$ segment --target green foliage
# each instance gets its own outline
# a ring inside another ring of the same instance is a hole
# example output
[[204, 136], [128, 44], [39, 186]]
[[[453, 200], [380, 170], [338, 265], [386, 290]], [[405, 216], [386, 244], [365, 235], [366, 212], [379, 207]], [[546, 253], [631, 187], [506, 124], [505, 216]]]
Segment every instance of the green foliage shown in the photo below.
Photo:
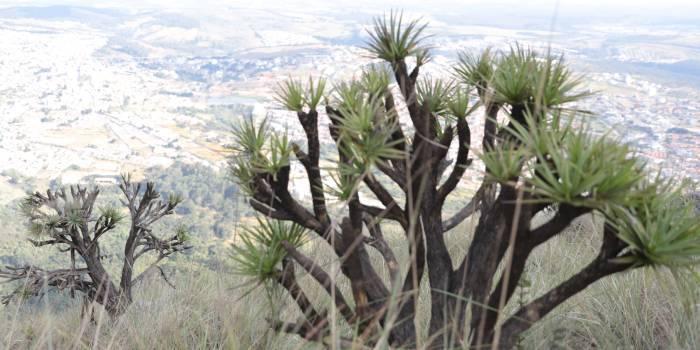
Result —
[[604, 137], [597, 138], [583, 131], [578, 133], [568, 135], [558, 144], [553, 144], [546, 154], [536, 154], [537, 160], [531, 170], [531, 178], [537, 193], [556, 202], [599, 208], [609, 202], [619, 202], [624, 201], [627, 195], [644, 176], [643, 167], [639, 160], [631, 152], [629, 146], [614, 142]]
[[543, 115], [535, 117], [527, 112], [525, 125], [512, 120], [511, 127], [505, 129], [513, 138], [510, 145], [486, 153], [481, 156], [491, 176], [499, 182], [505, 182], [517, 175], [524, 175], [533, 194], [545, 202], [554, 203], [566, 203], [576, 206], [584, 206], [596, 209], [603, 209], [609, 202], [624, 204], [630, 199], [630, 194], [646, 176], [643, 164], [628, 145], [618, 143], [605, 136], [595, 136], [584, 126], [579, 126], [578, 131], [574, 131], [570, 123], [564, 126], [559, 125], [560, 121], [558, 116], [553, 118]]
[[394, 64], [410, 56], [416, 56], [419, 65], [424, 64], [429, 58], [428, 49], [421, 44], [426, 37], [422, 34], [428, 24], [422, 24], [417, 20], [410, 21], [407, 23], [403, 23], [403, 13], [396, 13], [392, 11], [389, 16], [379, 17], [375, 18], [373, 29], [368, 31], [370, 39], [367, 43], [367, 49], [371, 52], [373, 56]]
[[455, 86], [452, 93], [447, 102], [446, 105], [447, 114], [458, 119], [462, 119], [464, 118], [473, 112], [474, 108], [470, 108], [469, 94], [469, 90], [462, 88], [458, 86]]
[[447, 110], [449, 105], [450, 99], [453, 93], [454, 87], [453, 82], [444, 82], [443, 80], [426, 77], [418, 82], [417, 87], [418, 102], [432, 113], [441, 114]]
[[365, 69], [363, 69], [360, 83], [364, 91], [366, 91], [372, 98], [378, 98], [384, 95], [388, 91], [390, 80], [390, 72], [386, 66], [381, 64], [371, 64]]
[[304, 101], [308, 106], [310, 110], [316, 110], [319, 103], [323, 97], [325, 92], [326, 80], [323, 78], [319, 78], [315, 85], [313, 78], [309, 76], [309, 86], [305, 94]]
[[79, 230], [82, 225], [86, 223], [82, 209], [74, 208], [68, 211], [65, 218], [67, 227], [72, 230]]
[[333, 90], [334, 92], [334, 102], [337, 104], [340, 111], [351, 111], [359, 109], [360, 105], [364, 103], [366, 90], [363, 85], [356, 81], [347, 82], [343, 81], [335, 86]]
[[299, 225], [276, 220], [263, 219], [257, 218], [258, 225], [253, 227], [246, 227], [239, 235], [240, 243], [232, 245], [232, 258], [236, 263], [236, 272], [241, 275], [254, 278], [262, 282], [275, 277], [280, 263], [287, 254], [281, 243], [285, 241], [296, 247], [303, 245], [306, 240], [306, 230]]
[[535, 92], [536, 86], [535, 80], [537, 75], [538, 65], [534, 51], [518, 46], [511, 47], [510, 52], [504, 56], [500, 58], [493, 76], [493, 80], [492, 84], [496, 95], [496, 101], [502, 103], [507, 103], [511, 105], [529, 105], [532, 101]]
[[32, 237], [40, 237], [46, 235], [48, 231], [47, 231], [46, 227], [43, 223], [35, 221], [28, 223], [28, 234]]
[[268, 138], [269, 131], [266, 118], [259, 125], [255, 123], [252, 117], [245, 117], [233, 128], [233, 134], [235, 142], [231, 146], [227, 146], [232, 150], [247, 155], [251, 157], [255, 157], [262, 153], [265, 143]]
[[486, 177], [486, 181], [507, 184], [511, 183], [516, 176], [520, 175], [523, 162], [528, 153], [511, 142], [507, 145], [503, 145], [498, 148], [478, 154], [485, 166], [487, 170]]
[[289, 166], [290, 158], [293, 149], [286, 132], [282, 134], [269, 132], [267, 119], [256, 125], [252, 118], [246, 118], [239, 126], [235, 127], [233, 133], [235, 143], [227, 148], [235, 153], [229, 159], [229, 164], [232, 174], [239, 184], [247, 193], [251, 194], [251, 182], [258, 174], [270, 174], [274, 176], [284, 167]]
[[[385, 116], [378, 101], [374, 100], [360, 102], [357, 108], [352, 110], [341, 107], [340, 111], [342, 115], [339, 128], [340, 133], [339, 142], [341, 145], [341, 151], [349, 158], [363, 169], [367, 169], [381, 160], [400, 157], [402, 153], [394, 148], [395, 143], [389, 139], [393, 128], [391, 125], [386, 125], [387, 119], [381, 116]], [[379, 120], [376, 120], [377, 116], [379, 116]]]
[[629, 194], [646, 175], [643, 164], [633, 153], [629, 146], [611, 140], [606, 136], [595, 137], [586, 127], [579, 127], [577, 132], [572, 131], [571, 126], [561, 127], [544, 122], [536, 123], [531, 115], [526, 117], [529, 127], [512, 121], [513, 128], [512, 133], [525, 147], [534, 160], [527, 169], [529, 174], [528, 179], [534, 187], [533, 192], [551, 202], [569, 204], [601, 209], [608, 202], [624, 203]]
[[487, 48], [478, 55], [470, 52], [460, 52], [458, 58], [458, 62], [454, 69], [456, 76], [465, 83], [476, 88], [481, 91], [485, 91], [488, 87], [489, 82], [492, 80], [494, 74], [496, 57], [493, 53], [491, 48]]
[[338, 110], [341, 116], [333, 116], [337, 119], [338, 135], [338, 150], [345, 160], [339, 162], [331, 171], [331, 176], [335, 183], [335, 188], [329, 188], [330, 194], [342, 199], [349, 199], [357, 190], [357, 185], [362, 179], [377, 163], [390, 159], [402, 158], [405, 154], [396, 148], [397, 141], [391, 139], [392, 132], [398, 127], [396, 120], [388, 118], [380, 99], [373, 98], [364, 92], [359, 82], [340, 83], [336, 88], [339, 103]]
[[278, 85], [275, 99], [288, 110], [297, 112], [301, 112], [305, 106], [314, 111], [323, 97], [325, 92], [326, 80], [323, 78], [319, 78], [315, 83], [313, 78], [309, 77], [308, 86], [305, 90], [300, 80], [289, 79]]
[[567, 103], [574, 102], [591, 95], [589, 92], [576, 92], [582, 82], [581, 76], [574, 76], [564, 63], [563, 56], [557, 58], [547, 54], [543, 61], [538, 61], [537, 81], [538, 85], [535, 94], [536, 101], [537, 105], [547, 107], [560, 106]]
[[624, 261], [639, 266], [689, 267], [700, 263], [700, 226], [694, 204], [682, 198], [684, 186], [658, 176], [651, 181], [644, 164], [629, 146], [612, 140], [606, 135], [596, 136], [583, 125], [574, 131], [571, 123], [561, 127], [557, 118], [546, 120], [544, 115], [536, 119], [530, 114], [526, 114], [527, 125], [512, 122], [512, 128], [506, 129], [514, 138], [509, 145], [481, 155], [488, 171], [489, 177], [503, 184], [507, 184], [518, 175], [523, 175], [526, 182], [526, 188], [539, 200], [549, 203], [565, 203], [575, 206], [592, 208], [604, 213], [616, 230], [620, 238], [629, 245], [628, 251], [633, 255]]
[[184, 225], [179, 225], [176, 229], [175, 234], [175, 236], [179, 242], [187, 242], [191, 240], [191, 238], [190, 234], [187, 229]]
[[282, 134], [276, 133], [272, 133], [270, 139], [270, 149], [267, 156], [264, 163], [260, 164], [260, 171], [271, 174], [276, 174], [284, 167], [289, 166], [290, 162], [290, 156], [293, 150], [286, 131]]
[[181, 194], [177, 193], [173, 193], [175, 194], [169, 194], [168, 197], [168, 202], [172, 207], [176, 206], [180, 204], [184, 201], [184, 197]]
[[[63, 224], [63, 220], [59, 215], [55, 214], [48, 214], [44, 220], [44, 226], [48, 229], [50, 230], [55, 229], [59, 227]], [[120, 221], [123, 217], [118, 213], [114, 213], [112, 217], [109, 217], [116, 222]]]
[[[106, 206], [99, 209], [101, 217], [105, 220], [114, 224], [121, 222], [126, 216], [119, 208], [112, 206]], [[48, 221], [46, 225], [49, 225]]]
[[[578, 93], [574, 92], [581, 85], [581, 79], [575, 76], [568, 70], [561, 57], [555, 57], [550, 54], [541, 57], [534, 51], [519, 45], [511, 46], [510, 52], [501, 56], [492, 75], [492, 85], [495, 92], [495, 101], [502, 103], [506, 103], [512, 106], [520, 106], [534, 108], [550, 108], [579, 100], [591, 94], [584, 92]], [[483, 83], [475, 79], [480, 76], [478, 62], [465, 56], [465, 62], [457, 71], [465, 81]], [[487, 67], [482, 69], [488, 71]]]
[[404, 152], [396, 148], [398, 140], [393, 140], [391, 136], [398, 126], [398, 120], [390, 118], [382, 103], [382, 99], [389, 77], [388, 72], [377, 69], [371, 69], [366, 72], [361, 81], [342, 82], [335, 87], [335, 99], [339, 115], [332, 115], [336, 123], [338, 134], [338, 151], [344, 159], [331, 169], [331, 177], [335, 183], [335, 188], [329, 187], [330, 194], [342, 199], [348, 199], [355, 193], [357, 185], [370, 170], [380, 162], [403, 157]]
[[278, 85], [278, 89], [276, 97], [276, 100], [286, 108], [289, 110], [298, 112], [301, 111], [304, 105], [304, 94], [302, 85], [300, 81], [294, 80], [290, 78], [290, 79]]
[[698, 265], [700, 261], [700, 225], [694, 205], [682, 199], [683, 187], [669, 182], [659, 184], [650, 184], [657, 192], [652, 195], [648, 194], [643, 198], [628, 206], [610, 205], [606, 213], [619, 233], [619, 237], [628, 244], [633, 255], [632, 262], [638, 265], [664, 266], [674, 268], [684, 268]]
[[248, 159], [244, 157], [238, 156], [231, 156], [228, 162], [231, 176], [236, 182], [237, 185], [240, 186], [246, 195], [251, 196], [253, 195], [253, 181], [256, 174], [253, 170]]

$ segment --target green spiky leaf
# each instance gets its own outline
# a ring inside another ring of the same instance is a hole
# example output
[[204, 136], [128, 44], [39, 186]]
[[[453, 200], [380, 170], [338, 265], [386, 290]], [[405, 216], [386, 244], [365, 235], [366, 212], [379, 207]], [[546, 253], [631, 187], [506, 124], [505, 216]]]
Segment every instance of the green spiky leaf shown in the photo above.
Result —
[[184, 225], [178, 225], [176, 229], [175, 234], [176, 239], [180, 242], [186, 242], [192, 239], [191, 238], [191, 237], [188, 230], [187, 229]]
[[305, 102], [305, 92], [300, 81], [291, 78], [284, 82], [279, 84], [276, 94], [276, 100], [287, 109], [293, 111], [298, 112], [302, 110]]
[[384, 95], [388, 90], [390, 79], [390, 73], [386, 65], [376, 64], [372, 64], [363, 70], [360, 82], [364, 90], [373, 98], [378, 98]]
[[441, 114], [447, 110], [450, 97], [452, 96], [454, 86], [452, 82], [445, 82], [439, 79], [434, 79], [427, 77], [418, 82], [417, 87], [418, 102], [432, 113]]
[[324, 96], [326, 84], [327, 83], [326, 79], [322, 78], [317, 79], [316, 84], [311, 76], [309, 78], [309, 85], [305, 92], [304, 98], [303, 100], [310, 110], [316, 110], [319, 103]]
[[396, 63], [405, 58], [411, 56], [416, 56], [419, 65], [427, 62], [429, 57], [429, 53], [426, 47], [422, 46], [422, 42], [426, 37], [423, 35], [426, 25], [417, 20], [404, 22], [402, 13], [397, 13], [392, 11], [389, 16], [379, 17], [375, 18], [372, 30], [368, 30], [371, 39], [367, 42], [367, 49], [376, 57], [391, 63]]
[[274, 277], [282, 260], [287, 254], [281, 243], [286, 241], [298, 248], [306, 242], [306, 229], [297, 224], [282, 221], [257, 218], [258, 225], [251, 227], [246, 227], [239, 235], [240, 241], [232, 246], [232, 258], [236, 264], [235, 270], [238, 274], [264, 281]]
[[114, 224], [116, 224], [123, 220], [126, 216], [121, 210], [113, 206], [107, 206], [99, 209], [100, 213], [101, 216], [106, 220], [113, 223]]
[[475, 87], [482, 93], [487, 90], [490, 83], [493, 78], [495, 67], [495, 58], [491, 49], [487, 48], [479, 55], [469, 52], [461, 52], [458, 57], [458, 63], [455, 68], [455, 73], [457, 77], [467, 84]]
[[468, 90], [456, 87], [446, 103], [446, 107], [448, 114], [458, 119], [462, 119], [469, 115], [474, 109], [470, 109], [470, 99]]
[[636, 265], [664, 266], [672, 268], [682, 268], [700, 265], [700, 223], [697, 218], [694, 205], [681, 200], [681, 186], [677, 186], [672, 191], [660, 192], [652, 196], [647, 195], [644, 199], [626, 207], [620, 206], [611, 206], [606, 210], [606, 214], [618, 233], [618, 237], [628, 244]]

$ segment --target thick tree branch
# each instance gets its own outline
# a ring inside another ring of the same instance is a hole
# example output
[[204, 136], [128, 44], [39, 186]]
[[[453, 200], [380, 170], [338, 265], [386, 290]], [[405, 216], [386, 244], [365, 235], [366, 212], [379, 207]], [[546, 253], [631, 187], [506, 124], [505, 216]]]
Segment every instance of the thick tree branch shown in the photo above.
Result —
[[483, 183], [482, 184], [474, 195], [469, 202], [456, 213], [451, 217], [443, 222], [443, 232], [447, 232], [456, 227], [461, 223], [480, 209], [484, 194], [488, 186]]
[[290, 296], [294, 299], [305, 318], [308, 322], [310, 326], [318, 324], [320, 322], [327, 322], [324, 317], [317, 311], [302, 289], [299, 285], [296, 279], [294, 265], [290, 259], [287, 257], [282, 261], [283, 269], [278, 273], [277, 282], [285, 288], [289, 292]]
[[289, 242], [283, 241], [282, 245], [289, 255], [292, 258], [304, 268], [325, 290], [329, 296], [335, 296], [334, 302], [338, 310], [351, 325], [355, 317], [352, 310], [349, 306], [342, 293], [334, 283], [329, 275], [319, 266], [312, 260], [300, 252], [292, 245]]
[[459, 118], [457, 124], [458, 142], [459, 142], [456, 162], [448, 178], [438, 190], [437, 198], [439, 204], [442, 205], [447, 197], [457, 186], [467, 168], [471, 162], [468, 157], [469, 153], [469, 148], [471, 141], [471, 135], [469, 126], [465, 118]]
[[316, 218], [325, 226], [329, 225], [330, 221], [327, 213], [325, 196], [323, 183], [319, 165], [320, 151], [320, 145], [318, 127], [318, 114], [316, 110], [312, 110], [308, 112], [301, 111], [297, 113], [299, 121], [305, 132], [307, 139], [307, 146], [308, 154], [297, 152], [297, 156], [306, 170], [312, 197], [313, 207]]
[[392, 180], [395, 184], [405, 192], [407, 190], [407, 186], [405, 176], [387, 163], [379, 162], [376, 166], [379, 170]]
[[21, 267], [6, 266], [6, 269], [0, 269], [0, 278], [4, 279], [3, 283], [18, 281], [22, 281], [22, 284], [10, 293], [2, 298], [2, 303], [6, 305], [16, 299], [20, 299], [32, 296], [42, 296], [45, 292], [45, 287], [53, 287], [59, 290], [67, 289], [72, 291], [77, 290], [86, 293], [92, 288], [93, 284], [83, 278], [88, 276], [88, 268], [69, 269], [45, 270], [34, 266], [26, 265]]
[[[515, 243], [510, 273], [507, 280], [505, 274], [502, 275], [495, 289], [490, 295], [486, 312], [485, 319], [479, 315], [475, 315], [472, 321], [472, 327], [476, 328], [477, 326], [482, 329], [493, 329], [496, 324], [501, 308], [507, 304], [511, 298], [525, 270], [527, 259], [535, 248], [545, 242], [564, 231], [575, 220], [581, 216], [590, 212], [590, 209], [569, 206], [563, 204], [551, 219], [537, 228], [527, 233], [518, 239]], [[503, 291], [504, 286], [507, 286], [507, 291]]]
[[399, 222], [404, 228], [407, 226], [407, 222], [405, 218], [405, 212], [396, 202], [393, 197], [389, 192], [375, 177], [369, 174], [363, 178], [364, 182], [381, 203], [385, 206], [387, 212], [386, 217]]
[[400, 273], [398, 262], [393, 251], [385, 239], [381, 227], [380, 222], [375, 218], [373, 218], [368, 215], [364, 215], [363, 220], [370, 233], [370, 237], [365, 237], [364, 239], [367, 244], [375, 248], [383, 257], [387, 267], [392, 284], [398, 283], [398, 274]]
[[515, 345], [518, 335], [529, 328], [533, 323], [539, 320], [565, 301], [585, 289], [590, 285], [602, 278], [631, 268], [634, 264], [613, 261], [623, 249], [624, 245], [615, 235], [612, 228], [605, 226], [603, 243], [599, 255], [586, 267], [564, 282], [520, 309], [503, 324], [500, 330], [500, 336], [495, 336], [500, 345], [505, 348], [511, 348]]

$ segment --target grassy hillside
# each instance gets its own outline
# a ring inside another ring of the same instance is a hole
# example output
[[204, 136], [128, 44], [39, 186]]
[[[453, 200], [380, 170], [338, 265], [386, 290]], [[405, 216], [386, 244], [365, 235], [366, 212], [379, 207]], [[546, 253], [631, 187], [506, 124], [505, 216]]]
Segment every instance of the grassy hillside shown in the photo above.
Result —
[[[248, 284], [234, 274], [226, 254], [217, 256], [224, 263], [214, 269], [204, 266], [193, 257], [180, 259], [171, 271], [176, 290], [157, 279], [146, 282], [138, 291], [137, 301], [122, 318], [113, 323], [99, 309], [95, 313], [96, 323], [81, 321], [79, 307], [66, 307], [79, 301], [66, 301], [68, 296], [52, 294], [40, 301], [29, 304], [13, 304], [0, 310], [0, 348], [23, 349], [58, 348], [139, 349], [305, 349], [314, 347], [295, 336], [280, 335], [268, 330], [264, 319], [273, 312], [291, 320], [298, 316], [285, 294]], [[544, 321], [536, 325], [522, 342], [522, 349], [556, 348], [561, 349], [695, 349], [700, 348], [700, 320], [699, 309], [700, 288], [696, 285], [678, 284], [668, 271], [645, 269], [604, 279], [556, 310]], [[537, 250], [529, 263], [527, 277], [530, 285], [521, 285], [510, 308], [533, 298], [578, 270], [593, 256], [600, 241], [599, 226], [592, 217], [580, 219], [566, 234]], [[468, 241], [459, 232], [468, 232], [473, 222], [467, 222], [447, 236], [452, 252], [464, 254]], [[315, 301], [325, 296], [308, 277], [302, 277], [301, 285]], [[419, 312], [427, 316], [421, 321], [424, 335], [429, 313], [428, 299], [422, 299]], [[303, 249], [324, 251], [325, 247], [311, 241]], [[407, 259], [404, 247], [396, 251], [400, 259]], [[318, 263], [332, 263], [327, 253]], [[381, 264], [381, 258], [374, 255], [374, 264]], [[340, 328], [341, 333], [351, 334], [349, 330]]]

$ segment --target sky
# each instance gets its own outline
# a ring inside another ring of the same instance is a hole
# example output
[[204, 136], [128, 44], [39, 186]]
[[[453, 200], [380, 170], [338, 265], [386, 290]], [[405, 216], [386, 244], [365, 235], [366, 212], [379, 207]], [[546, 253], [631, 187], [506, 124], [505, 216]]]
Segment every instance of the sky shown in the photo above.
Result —
[[502, 13], [508, 16], [519, 16], [551, 18], [555, 11], [560, 18], [587, 18], [654, 20], [700, 21], [700, 0], [530, 0], [526, 1], [512, 0], [329, 0], [212, 0], [98, 0], [94, 1], [80, 0], [0, 0], [0, 7], [26, 6], [67, 5], [110, 7], [135, 10], [150, 9], [211, 10], [221, 6], [246, 7], [253, 7], [304, 12], [321, 8], [346, 11], [386, 11], [390, 9], [404, 9], [411, 12], [421, 12], [433, 15], [449, 14], [456, 15], [472, 15], [476, 13]]

